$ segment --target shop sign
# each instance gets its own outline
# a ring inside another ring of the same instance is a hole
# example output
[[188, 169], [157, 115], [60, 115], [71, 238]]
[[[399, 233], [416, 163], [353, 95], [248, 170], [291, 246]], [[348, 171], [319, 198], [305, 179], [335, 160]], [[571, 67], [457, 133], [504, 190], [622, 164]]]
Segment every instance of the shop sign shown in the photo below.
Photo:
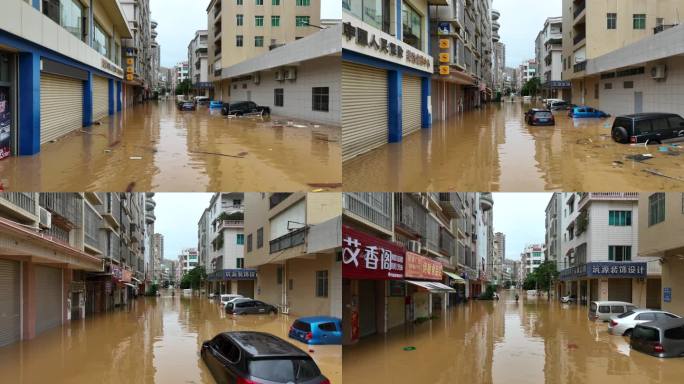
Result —
[[257, 276], [257, 271], [254, 269], [226, 269], [217, 271], [209, 275], [208, 278], [209, 281], [232, 280], [255, 280]]
[[451, 34], [451, 24], [447, 22], [440, 22], [438, 25], [438, 35], [446, 35]]
[[101, 68], [105, 70], [122, 76], [124, 73], [122, 69], [114, 64], [103, 58], [101, 61]]
[[83, 281], [72, 281], [70, 287], [70, 291], [73, 292], [81, 292], [85, 291], [85, 282]]
[[391, 280], [404, 278], [404, 249], [401, 245], [372, 236], [343, 225], [342, 232], [342, 243], [343, 277], [346, 278]]
[[134, 79], [134, 75], [130, 73], [126, 75], [127, 82], [128, 81], [133, 81]]
[[442, 49], [448, 49], [450, 46], [450, 39], [439, 39], [439, 48]]
[[568, 268], [560, 272], [560, 280], [566, 280], [584, 277], [596, 277], [619, 278], [645, 278], [647, 275], [647, 266], [645, 262], [594, 262], [580, 265]]
[[443, 266], [440, 262], [412, 252], [407, 251], [405, 259], [405, 271], [404, 275], [406, 278], [410, 278], [441, 281]]
[[0, 86], [0, 160], [1, 160], [10, 156], [10, 141], [11, 110], [9, 102], [10, 94], [10, 88], [6, 87]]
[[126, 64], [129, 66], [133, 66], [134, 64], [134, 58], [130, 57], [126, 59]]
[[450, 73], [450, 67], [447, 65], [440, 65], [439, 67], [439, 71], [440, 75], [449, 75]]
[[124, 269], [122, 273], [122, 281], [125, 282], [129, 282], [131, 281], [132, 273], [130, 270], [126, 270]]
[[571, 82], [569, 81], [547, 81], [544, 85], [545, 88], [567, 88], [567, 89], [571, 88]]
[[449, 53], [446, 53], [444, 52], [439, 54], [439, 59], [440, 63], [449, 63], [450, 61], [450, 57]]
[[663, 301], [668, 303], [671, 302], [672, 298], [672, 289], [669, 287], [667, 287], [663, 289]]
[[110, 266], [113, 279], [120, 281], [122, 280], [123, 276], [122, 270], [118, 267], [114, 265]]

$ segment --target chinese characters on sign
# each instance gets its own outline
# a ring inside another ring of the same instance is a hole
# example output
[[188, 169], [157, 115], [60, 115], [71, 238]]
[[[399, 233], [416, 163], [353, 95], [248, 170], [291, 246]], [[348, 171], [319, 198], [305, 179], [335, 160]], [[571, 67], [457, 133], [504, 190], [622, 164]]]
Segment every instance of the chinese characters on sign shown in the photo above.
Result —
[[611, 277], [634, 278], [643, 278], [647, 276], [647, 267], [645, 262], [630, 262], [626, 263], [614, 262], [595, 262], [572, 267], [561, 271], [560, 276], [561, 280], [572, 279], [582, 277]]
[[208, 280], [212, 281], [225, 280], [255, 280], [257, 276], [257, 273], [255, 269], [224, 269], [213, 273], [208, 276]]
[[428, 280], [435, 280], [440, 281], [442, 278], [442, 264], [439, 262], [412, 252], [406, 252], [405, 278], [414, 278]]
[[403, 246], [365, 234], [343, 225], [342, 234], [342, 245], [343, 277], [347, 278], [376, 279], [403, 279], [404, 275], [404, 250]]

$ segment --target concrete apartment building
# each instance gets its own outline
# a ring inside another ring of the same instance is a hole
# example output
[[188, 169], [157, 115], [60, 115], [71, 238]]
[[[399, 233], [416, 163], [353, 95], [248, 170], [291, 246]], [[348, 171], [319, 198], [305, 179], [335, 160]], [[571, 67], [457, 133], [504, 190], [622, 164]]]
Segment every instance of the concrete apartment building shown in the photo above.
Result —
[[506, 47], [504, 43], [500, 42], [495, 42], [493, 45], [493, 53], [492, 84], [493, 90], [497, 92], [503, 93], [506, 87], [505, 81], [506, 79], [505, 69], [506, 67]]
[[151, 44], [153, 32], [151, 28], [149, 0], [119, 0], [125, 15], [133, 38], [123, 40], [123, 65], [126, 71], [123, 94], [124, 105], [128, 107], [149, 98], [152, 90], [154, 75], [152, 71], [152, 49]]
[[677, 314], [684, 314], [684, 304], [678, 295], [684, 295], [684, 248], [684, 197], [684, 193], [640, 193], [639, 198], [639, 243], [638, 254], [643, 257], [650, 257], [649, 264], [659, 264], [662, 268], [662, 280], [661, 289], [658, 293], [662, 300], [662, 309]]
[[153, 237], [152, 262], [152, 280], [154, 284], [158, 284], [161, 280], [161, 263], [164, 258], [164, 236], [158, 233], [154, 233]]
[[525, 84], [529, 81], [538, 76], [538, 65], [535, 59], [529, 59], [520, 64], [516, 72], [518, 89], [520, 91]]
[[[500, 12], [491, 8], [492, 0], [467, 1], [463, 0], [449, 0], [447, 1], [427, 1], [430, 7], [430, 51], [438, 68], [432, 77], [432, 100], [433, 120], [440, 121], [463, 111], [479, 107], [492, 98], [494, 59], [494, 45], [501, 41], [498, 33]], [[503, 68], [503, 64], [499, 62], [496, 69]]]
[[684, 0], [628, 0], [617, 3], [580, 0], [563, 0], [563, 79], [572, 81], [572, 103], [585, 104], [615, 114], [642, 112], [667, 112], [680, 113], [684, 102], [680, 85], [684, 70], [681, 54], [684, 46], [682, 39], [684, 32], [681, 27], [672, 31], [667, 30], [679, 23], [679, 17], [684, 11]]
[[179, 85], [184, 81], [189, 79], [189, 63], [186, 61], [180, 62], [175, 65], [173, 71], [172, 88], [174, 92]]
[[[180, 255], [178, 256], [179, 266], [181, 270], [182, 276], [188, 273], [195, 268], [199, 266], [199, 259], [198, 254], [196, 248], [187, 248], [182, 250]], [[161, 267], [163, 260], [160, 263], [160, 280], [164, 280], [161, 277], [162, 269]]]
[[257, 269], [257, 276], [254, 298], [277, 306], [282, 313], [300, 316], [325, 315], [342, 317], [342, 307], [340, 287], [342, 265], [339, 255], [341, 240], [341, 195], [334, 193], [246, 193], [245, 198], [245, 267]]
[[122, 83], [124, 72], [121, 55], [122, 40], [132, 38], [132, 33], [118, 0], [94, 0], [86, 7], [80, 0], [3, 0], [0, 15], [0, 88], [0, 98], [8, 104], [9, 138], [2, 141], [0, 159], [12, 155], [33, 155], [40, 152], [41, 145], [97, 121], [122, 109]]
[[231, 81], [224, 78], [221, 70], [266, 53], [271, 49], [311, 34], [319, 29], [315, 27], [320, 25], [320, 0], [297, 0], [293, 2], [282, 0], [211, 0], [207, 8], [209, 81], [215, 84], [212, 99], [230, 101]]
[[345, 130], [342, 140], [342, 157], [344, 161], [388, 143], [400, 142], [403, 137], [421, 129], [431, 127], [432, 119], [430, 101], [432, 76], [434, 69], [430, 48], [429, 9], [427, 0], [387, 0], [372, 2], [357, 0], [344, 0], [342, 5], [343, 34], [342, 45], [342, 124]]
[[209, 77], [208, 56], [208, 30], [197, 30], [188, 47], [189, 77], [191, 80], [195, 96], [209, 96], [209, 92], [213, 85], [208, 81]]
[[155, 232], [154, 225], [156, 218], [154, 212], [156, 205], [154, 198], [155, 193], [147, 192], [145, 195], [145, 235], [144, 239], [145, 243], [144, 252], [144, 281], [148, 284], [153, 280], [153, 272], [154, 262], [153, 258], [154, 242], [154, 236]]
[[521, 260], [522, 268], [524, 273], [524, 277], [534, 272], [544, 260], [545, 248], [544, 244], [530, 244], [525, 247], [521, 254]]
[[562, 80], [563, 64], [563, 49], [562, 45], [563, 41], [563, 21], [562, 17], [549, 17], [546, 20], [542, 29], [539, 33], [535, 43], [536, 63], [538, 63], [538, 73], [542, 86], [542, 96], [545, 98], [561, 99], [570, 101], [571, 97], [570, 92], [571, 88], [570, 83]]
[[0, 346], [20, 340], [30, 339], [51, 328], [126, 304], [145, 286], [143, 261], [144, 245], [144, 193], [0, 193], [0, 314]]
[[151, 29], [150, 56], [150, 60], [151, 64], [150, 67], [151, 87], [153, 91], [159, 93], [160, 89], [159, 78], [161, 70], [160, 63], [160, 55], [161, 47], [156, 40], [158, 34], [156, 30], [158, 26], [157, 22], [151, 19], [150, 24]]
[[560, 282], [557, 294], [576, 294], [582, 305], [594, 300], [614, 300], [631, 302], [640, 307], [661, 308], [660, 292], [661, 269], [658, 263], [648, 262], [653, 259], [639, 256], [639, 193], [606, 192], [606, 193], [560, 193], [563, 203], [563, 237], [562, 252], [566, 268], [560, 271]]
[[545, 260], [555, 262], [557, 270], [565, 269], [567, 266], [563, 264], [562, 243], [563, 234], [565, 230], [563, 226], [563, 206], [562, 195], [553, 193], [545, 211]]
[[510, 279], [510, 272], [507, 271], [505, 261], [505, 234], [496, 231], [493, 238], [493, 253], [492, 264], [487, 267], [490, 273], [492, 284], [500, 285], [505, 281]]

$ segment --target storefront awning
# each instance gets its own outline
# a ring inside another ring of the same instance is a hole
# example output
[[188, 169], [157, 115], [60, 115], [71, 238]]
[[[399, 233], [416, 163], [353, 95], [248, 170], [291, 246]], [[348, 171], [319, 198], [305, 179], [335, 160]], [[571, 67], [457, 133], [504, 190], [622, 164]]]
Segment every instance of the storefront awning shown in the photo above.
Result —
[[433, 293], [456, 292], [454, 289], [444, 284], [437, 282], [430, 282], [420, 281], [406, 280], [406, 282], [420, 287], [429, 291]]
[[143, 282], [138, 279], [134, 277], [131, 277], [131, 281], [132, 280], [138, 283], [139, 284], [143, 284], [141, 283]]
[[466, 283], [465, 279], [454, 273], [443, 271], [443, 273], [452, 279], [458, 284], [466, 284]]

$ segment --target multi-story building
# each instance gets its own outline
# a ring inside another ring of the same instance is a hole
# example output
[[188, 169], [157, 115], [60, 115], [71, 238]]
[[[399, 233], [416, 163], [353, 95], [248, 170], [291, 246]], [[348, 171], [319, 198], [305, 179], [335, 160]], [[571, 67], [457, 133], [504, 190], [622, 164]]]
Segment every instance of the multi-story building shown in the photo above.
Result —
[[635, 113], [651, 111], [679, 113], [684, 105], [684, 100], [677, 91], [684, 72], [684, 63], [681, 58], [683, 47], [679, 43], [684, 35], [684, 27], [674, 28], [673, 32], [666, 29], [678, 24], [680, 15], [684, 12], [684, 0], [626, 0], [618, 3], [581, 0], [563, 0], [563, 79], [572, 81], [572, 103], [588, 105], [615, 114]]
[[342, 316], [342, 307], [340, 285], [333, 283], [341, 281], [342, 265], [339, 255], [340, 244], [341, 200], [338, 193], [245, 193], [245, 267], [257, 269], [257, 277], [254, 298], [277, 305], [281, 313], [300, 315], [321, 315]]
[[535, 48], [537, 68], [537, 75], [542, 85], [542, 90], [544, 98], [551, 98], [567, 100], [571, 100], [570, 91], [570, 82], [562, 81], [563, 63], [563, 50], [562, 46], [563, 38], [562, 30], [563, 24], [562, 17], [549, 17], [546, 20], [542, 29], [537, 36]]
[[0, 325], [0, 346], [22, 339], [30, 339], [48, 329], [127, 303], [142, 287], [144, 240], [144, 194], [138, 193], [0, 193], [0, 301], [0, 310], [4, 315]]
[[197, 30], [188, 47], [189, 77], [191, 80], [193, 89], [196, 96], [209, 96], [209, 91], [213, 86], [208, 80], [209, 73], [208, 62], [208, 30]]
[[504, 43], [500, 42], [495, 42], [493, 46], [493, 58], [492, 79], [492, 83], [493, 89], [502, 94], [502, 96], [506, 88], [506, 72], [505, 74], [506, 62], [505, 56], [506, 54], [506, 47]]
[[505, 262], [506, 262], [505, 253], [505, 234], [497, 231], [494, 235], [493, 263], [488, 267], [491, 272], [492, 279], [497, 285], [501, 285], [505, 281], [510, 280], [510, 271], [507, 270]]
[[[178, 256], [179, 266], [182, 276], [188, 273], [195, 268], [199, 266], [199, 260], [198, 256], [197, 249], [193, 248], [187, 248], [182, 250], [180, 255]], [[160, 277], [161, 275], [161, 267], [160, 268]], [[161, 266], [161, 261], [159, 265]]]
[[153, 278], [154, 258], [153, 260], [154, 250], [154, 225], [156, 218], [154, 211], [156, 204], [153, 198], [155, 193], [149, 192], [145, 193], [145, 222], [146, 226], [145, 237], [144, 262], [144, 279], [146, 287], [150, 286]]
[[430, 19], [431, 31], [437, 31], [429, 35], [432, 56], [440, 69], [433, 74], [432, 89], [432, 105], [434, 120], [444, 120], [462, 111], [478, 107], [491, 98], [493, 84], [492, 79], [494, 44], [499, 42], [500, 38], [498, 33], [500, 12], [491, 8], [492, 0], [449, 0], [436, 2], [428, 1], [429, 5], [439, 5], [431, 8]]
[[538, 76], [537, 67], [537, 63], [535, 59], [524, 60], [520, 65], [516, 73], [518, 77], [517, 79], [517, 83], [520, 89], [529, 81]]
[[3, 0], [0, 20], [0, 98], [10, 106], [9, 124], [9, 136], [0, 146], [0, 159], [12, 155], [33, 155], [40, 152], [41, 145], [122, 110], [122, 81], [124, 74], [121, 55], [122, 39], [132, 39], [132, 34], [118, 0], [93, 0], [86, 6], [79, 0], [48, 0], [44, 1], [12, 0]]
[[[680, 299], [684, 293], [684, 245], [684, 197], [684, 193], [640, 193], [639, 198], [639, 217], [638, 221], [639, 235], [639, 242], [638, 255], [644, 257], [650, 257], [649, 264], [657, 264], [662, 266], [662, 283], [652, 282], [653, 288], [662, 299], [662, 309], [679, 314], [684, 313], [684, 301]], [[655, 292], [648, 292], [656, 296]]]
[[[150, 50], [150, 67], [151, 87], [154, 92], [160, 93], [160, 85], [159, 81], [160, 77], [160, 56], [161, 48], [159, 44], [156, 40], [158, 34], [156, 30], [158, 26], [157, 21], [151, 20], [150, 23], [151, 30], [150, 37], [151, 35]], [[167, 81], [171, 81], [167, 77]], [[168, 87], [165, 89], [168, 91]]]
[[149, 0], [119, 0], [125, 15], [132, 34], [132, 38], [122, 40], [124, 65], [126, 73], [123, 92], [124, 106], [130, 106], [135, 103], [139, 103], [150, 96], [150, 90], [154, 78], [151, 69], [151, 50], [152, 32], [150, 24], [150, 15]]
[[563, 219], [563, 208], [562, 195], [558, 193], [554, 193], [551, 198], [545, 210], [545, 261], [555, 262], [558, 271], [568, 267], [562, 263], [564, 260], [562, 252], [562, 239], [565, 229]]
[[639, 193], [609, 192], [607, 193], [562, 193], [563, 209], [563, 232], [562, 255], [566, 268], [560, 271], [560, 290], [557, 294], [576, 294], [581, 303], [586, 303], [595, 300], [615, 300], [632, 302], [641, 307], [660, 308], [660, 277], [661, 271], [659, 263], [647, 262], [652, 259], [638, 255], [639, 243], [639, 211], [638, 207]]
[[157, 78], [158, 79], [157, 84], [158, 91], [160, 95], [164, 93], [170, 92], [173, 88], [173, 69], [164, 67], [160, 67]]
[[228, 101], [231, 95], [231, 79], [222, 75], [222, 70], [263, 54], [274, 48], [311, 34], [320, 27], [320, 0], [297, 0], [293, 3], [282, 0], [263, 1], [265, 0], [245, 1], [211, 0], [207, 8], [209, 81], [214, 83], [214, 99]]
[[173, 70], [173, 74], [172, 85], [174, 92], [179, 85], [184, 81], [189, 79], [189, 65], [187, 61], [183, 61], [185, 62], [180, 62], [176, 64]]
[[[361, 0], [343, 0], [342, 5], [343, 32], [342, 43], [342, 125], [346, 131], [342, 138], [342, 157], [344, 161], [388, 143], [400, 142], [404, 136], [424, 128], [431, 127], [432, 121], [430, 102], [433, 61], [429, 48], [430, 40], [428, 0], [385, 0], [372, 3]], [[402, 22], [396, 21], [400, 13]]]
[[153, 237], [152, 260], [152, 280], [154, 284], [158, 284], [161, 279], [161, 262], [164, 258], [164, 236], [159, 233], [154, 233]]
[[525, 277], [535, 271], [544, 260], [544, 254], [545, 250], [544, 248], [544, 244], [531, 244], [526, 246], [521, 254], [521, 258], [522, 268], [524, 271], [524, 277]]

